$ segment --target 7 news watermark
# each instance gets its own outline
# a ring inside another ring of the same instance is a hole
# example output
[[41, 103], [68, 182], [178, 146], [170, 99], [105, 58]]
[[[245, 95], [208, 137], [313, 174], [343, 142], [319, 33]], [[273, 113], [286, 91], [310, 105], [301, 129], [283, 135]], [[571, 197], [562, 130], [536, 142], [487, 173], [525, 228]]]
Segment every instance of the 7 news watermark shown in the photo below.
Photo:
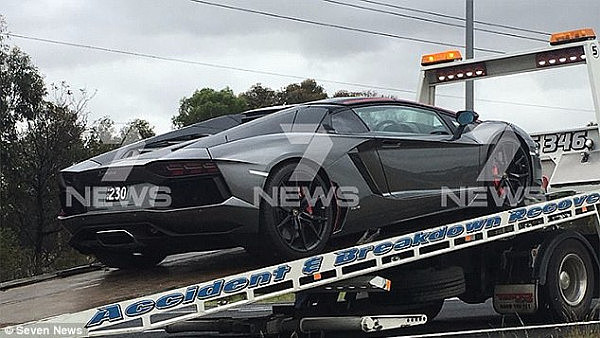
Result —
[[87, 330], [80, 324], [49, 324], [39, 323], [39, 324], [11, 326], [3, 328], [0, 332], [0, 336], [10, 337], [8, 336], [25, 337], [55, 337], [78, 336], [87, 336]]
[[507, 188], [500, 193], [495, 187], [490, 186], [468, 187], [464, 186], [455, 188], [444, 186], [441, 189], [441, 206], [445, 208], [450, 206], [463, 208], [470, 207], [498, 207], [509, 206], [516, 207], [524, 201], [529, 200], [540, 201], [545, 199], [544, 191], [539, 187], [519, 187], [514, 191]]

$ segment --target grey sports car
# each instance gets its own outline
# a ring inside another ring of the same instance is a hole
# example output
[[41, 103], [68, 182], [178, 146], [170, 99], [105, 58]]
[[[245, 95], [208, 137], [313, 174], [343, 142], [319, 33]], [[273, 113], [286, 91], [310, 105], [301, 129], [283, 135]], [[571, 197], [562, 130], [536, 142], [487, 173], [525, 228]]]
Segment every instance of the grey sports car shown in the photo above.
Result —
[[522, 203], [528, 189], [541, 187], [541, 167], [536, 145], [524, 131], [507, 122], [480, 122], [476, 113], [468, 111], [454, 112], [406, 101], [382, 98], [339, 98], [308, 103], [290, 107], [273, 107], [213, 119], [135, 143], [76, 164], [61, 171], [61, 222], [72, 235], [71, 245], [83, 253], [92, 253], [109, 266], [122, 267], [139, 267], [157, 264], [168, 254], [242, 246], [253, 252], [291, 259], [316, 254], [322, 251], [331, 239], [385, 227], [402, 227], [404, 221], [472, 206], [473, 199], [460, 200], [460, 196], [475, 196], [471, 192], [485, 192], [484, 200], [496, 202], [490, 208]]

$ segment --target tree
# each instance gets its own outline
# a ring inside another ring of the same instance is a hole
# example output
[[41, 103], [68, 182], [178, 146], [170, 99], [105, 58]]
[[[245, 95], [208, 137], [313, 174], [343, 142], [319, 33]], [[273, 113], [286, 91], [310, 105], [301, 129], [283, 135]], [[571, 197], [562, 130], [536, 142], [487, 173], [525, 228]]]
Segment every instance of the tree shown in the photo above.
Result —
[[[7, 173], [8, 199], [2, 210], [8, 224], [22, 241], [22, 246], [31, 252], [31, 273], [38, 273], [47, 270], [61, 254], [68, 250], [66, 234], [62, 231], [57, 219], [60, 208], [58, 185], [58, 172], [85, 157], [82, 135], [85, 129], [85, 121], [81, 112], [62, 102], [44, 101], [31, 117], [24, 119], [25, 126], [19, 134], [11, 153], [11, 169]], [[61, 85], [52, 89], [61, 91], [69, 89]], [[61, 94], [54, 97], [74, 94]]]
[[278, 93], [278, 100], [279, 104], [293, 104], [319, 100], [327, 98], [327, 94], [322, 86], [318, 85], [315, 80], [311, 79], [303, 80], [300, 84], [294, 83], [289, 85], [279, 92]]
[[[6, 41], [6, 24], [0, 15], [0, 200], [5, 198], [7, 191], [7, 179], [6, 174], [14, 167], [13, 163], [14, 157], [10, 155], [15, 153], [15, 146], [18, 136], [17, 124], [27, 118], [31, 118], [42, 104], [42, 99], [46, 92], [42, 78], [37, 69], [31, 62], [29, 56], [16, 47], [10, 48]], [[0, 211], [3, 205], [0, 201]]]
[[334, 93], [333, 97], [381, 97], [381, 95], [376, 92], [371, 90], [361, 91], [356, 91], [338, 90], [338, 91]]
[[172, 122], [175, 127], [182, 127], [216, 117], [224, 115], [238, 113], [243, 111], [247, 108], [245, 100], [236, 96], [230, 88], [227, 87], [219, 91], [209, 88], [204, 88], [200, 90], [196, 90], [191, 97], [181, 99], [180, 104], [179, 113], [172, 118]]
[[[85, 154], [82, 136], [85, 126], [85, 107], [90, 97], [84, 90], [77, 95], [64, 83], [52, 86], [49, 94], [44, 84], [42, 76], [26, 54], [16, 47], [8, 47], [4, 35], [0, 34], [0, 220], [0, 260], [7, 264], [0, 264], [0, 279], [15, 278], [52, 269], [58, 257], [67, 257], [66, 252], [72, 252], [67, 243], [67, 236], [60, 227], [56, 218], [60, 209], [58, 186], [58, 171], [84, 158]], [[76, 261], [86, 260], [84, 256], [69, 255]], [[0, 17], [0, 33], [5, 31], [5, 25]], [[19, 265], [20, 270], [10, 270]]]
[[245, 92], [240, 94], [239, 97], [244, 99], [247, 105], [247, 109], [253, 109], [266, 107], [273, 106], [278, 104], [278, 100], [277, 93], [273, 90], [267, 87], [263, 87], [260, 83], [256, 83], [249, 90]]
[[120, 139], [116, 136], [115, 132], [114, 121], [107, 116], [101, 118], [94, 121], [88, 130], [84, 141], [87, 152], [87, 157], [90, 157], [116, 149], [121, 143]]
[[155, 136], [154, 127], [150, 125], [148, 121], [141, 119], [134, 119], [126, 124], [120, 131], [121, 144], [124, 145], [130, 144], [140, 140]]

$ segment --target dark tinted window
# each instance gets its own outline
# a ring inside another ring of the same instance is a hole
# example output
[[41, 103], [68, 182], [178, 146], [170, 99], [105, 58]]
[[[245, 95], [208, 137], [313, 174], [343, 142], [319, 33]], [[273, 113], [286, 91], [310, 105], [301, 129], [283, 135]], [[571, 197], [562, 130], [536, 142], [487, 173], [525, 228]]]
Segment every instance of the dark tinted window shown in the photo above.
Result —
[[238, 126], [224, 132], [228, 141], [236, 140], [261, 135], [272, 134], [284, 132], [283, 128], [291, 129], [297, 109], [295, 107], [275, 113], [266, 116]]
[[329, 108], [321, 107], [300, 107], [296, 115], [294, 122], [293, 131], [298, 132], [315, 132], [323, 119]]
[[338, 133], [344, 134], [345, 133], [353, 134], [354, 133], [361, 133], [368, 132], [368, 129], [364, 122], [358, 117], [354, 111], [350, 110], [346, 110], [341, 112], [333, 114], [331, 117], [331, 121], [333, 129]]
[[372, 131], [392, 133], [425, 134], [448, 134], [449, 132], [447, 128], [440, 118], [438, 114], [431, 110], [408, 106], [388, 105], [390, 106], [372, 106], [355, 108], [356, 113], [368, 127]]

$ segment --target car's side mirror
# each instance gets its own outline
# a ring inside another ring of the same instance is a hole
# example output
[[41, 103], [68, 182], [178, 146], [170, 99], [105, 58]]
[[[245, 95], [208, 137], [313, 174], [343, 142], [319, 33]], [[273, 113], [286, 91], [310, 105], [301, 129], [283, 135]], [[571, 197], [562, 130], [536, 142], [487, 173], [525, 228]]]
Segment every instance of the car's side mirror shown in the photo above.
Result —
[[467, 125], [474, 123], [480, 117], [476, 112], [468, 110], [465, 110], [457, 112], [456, 117], [456, 121], [458, 122], [458, 126], [453, 136], [453, 140], [460, 138], [465, 129]]

